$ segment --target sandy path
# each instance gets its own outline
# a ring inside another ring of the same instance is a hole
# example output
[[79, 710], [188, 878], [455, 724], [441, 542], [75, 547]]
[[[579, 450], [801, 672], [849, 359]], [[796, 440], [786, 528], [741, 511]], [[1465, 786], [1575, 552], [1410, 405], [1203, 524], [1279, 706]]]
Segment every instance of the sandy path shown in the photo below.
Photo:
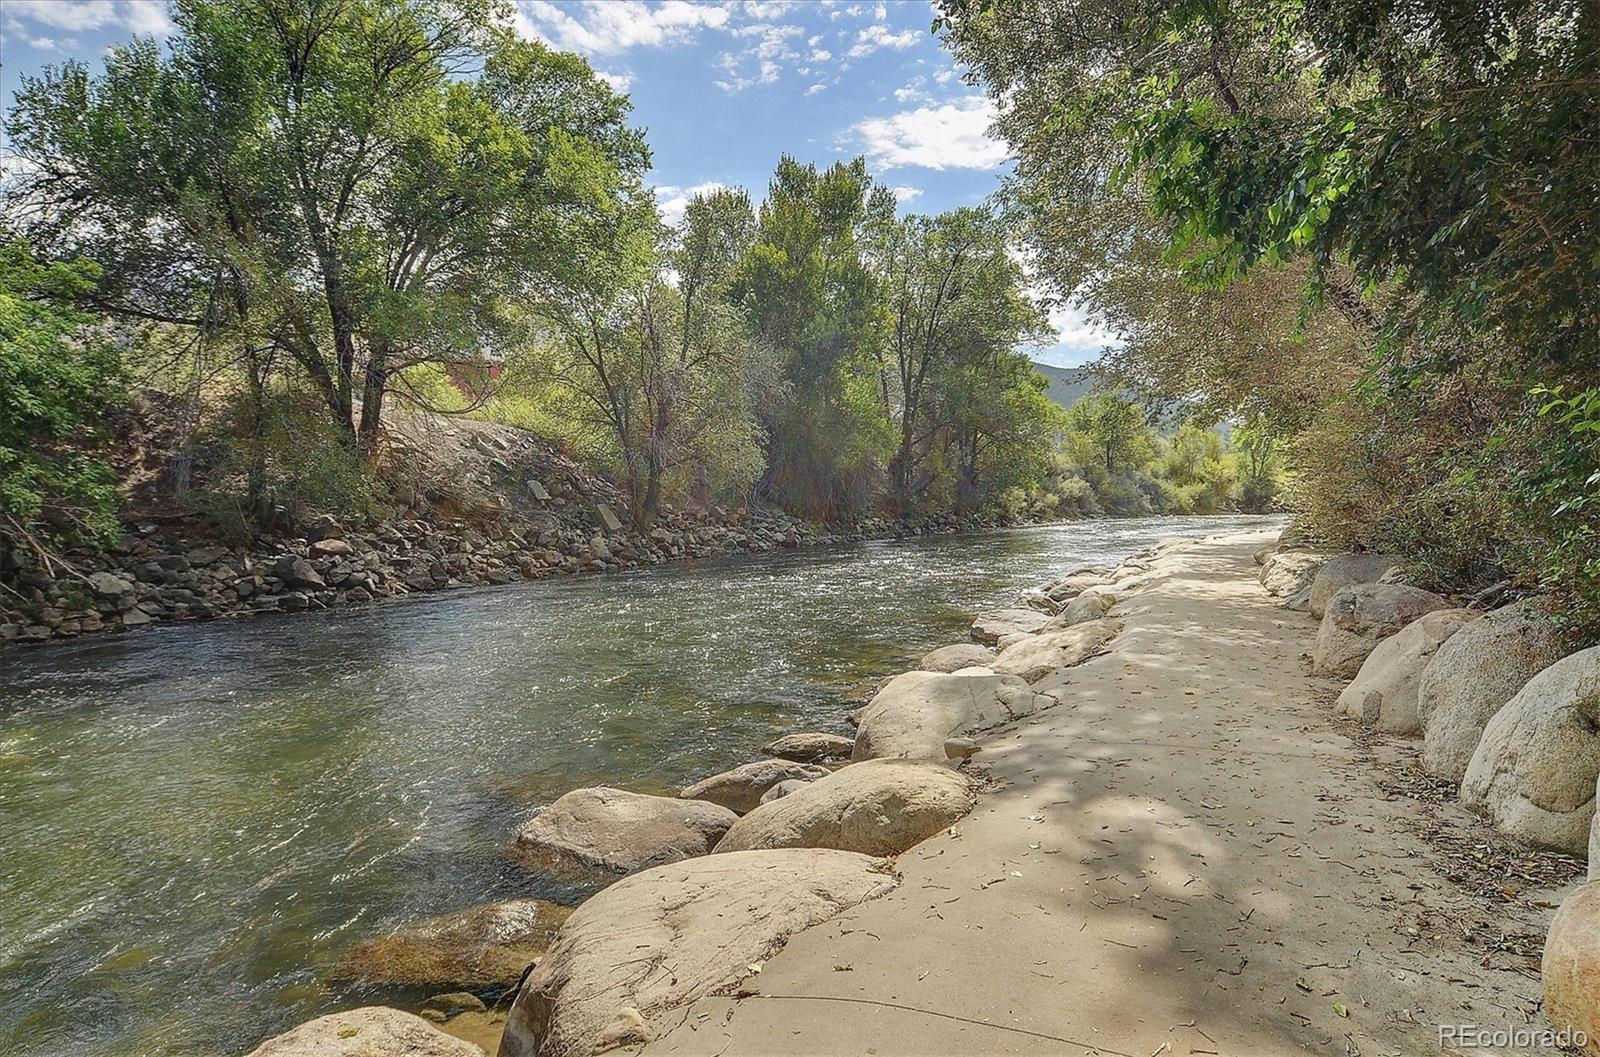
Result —
[[1439, 876], [1404, 823], [1418, 806], [1380, 791], [1375, 770], [1317, 702], [1334, 684], [1308, 676], [1300, 660], [1314, 629], [1307, 617], [1275, 608], [1257, 585], [1251, 555], [1268, 537], [1254, 534], [1198, 543], [1163, 561], [1155, 584], [1123, 605], [1128, 624], [1110, 653], [1069, 671], [1065, 703], [987, 741], [981, 758], [999, 785], [957, 829], [902, 856], [899, 891], [798, 936], [751, 981], [761, 997], [704, 999], [644, 1052], [652, 1054], [1229, 1054], [1440, 1054], [1436, 1024], [1461, 1022], [1506, 1029], [1536, 1023], [1537, 980], [1525, 971], [1485, 967], [1447, 924], [1472, 898]]

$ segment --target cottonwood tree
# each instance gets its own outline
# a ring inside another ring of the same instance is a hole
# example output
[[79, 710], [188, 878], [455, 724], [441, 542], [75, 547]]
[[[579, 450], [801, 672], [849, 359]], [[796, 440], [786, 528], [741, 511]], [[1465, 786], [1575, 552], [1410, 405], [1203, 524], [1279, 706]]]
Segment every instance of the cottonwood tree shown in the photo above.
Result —
[[891, 487], [902, 504], [909, 503], [926, 482], [919, 480], [919, 468], [941, 426], [937, 389], [976, 382], [976, 378], [951, 369], [962, 357], [981, 362], [1037, 335], [1044, 323], [1041, 314], [1029, 307], [1022, 292], [1026, 277], [1007, 246], [1008, 230], [993, 210], [968, 207], [930, 217], [914, 215], [901, 219], [879, 213], [871, 226], [869, 261], [888, 321], [878, 353], [880, 388], [885, 414], [894, 422], [899, 438], [890, 467]]
[[760, 436], [753, 405], [764, 375], [761, 352], [728, 292], [736, 267], [749, 247], [755, 223], [748, 197], [743, 191], [720, 191], [691, 200], [677, 232], [659, 231], [653, 210], [636, 212], [612, 230], [607, 253], [591, 263], [584, 280], [544, 306], [550, 324], [560, 332], [556, 379], [572, 398], [573, 411], [600, 439], [600, 448], [616, 461], [629, 490], [631, 521], [643, 532], [655, 524], [668, 480], [683, 470], [720, 488], [748, 485], [760, 471]]
[[506, 300], [528, 293], [549, 272], [572, 268], [582, 252], [571, 240], [576, 227], [636, 196], [648, 159], [641, 135], [625, 126], [627, 107], [579, 58], [516, 39], [508, 28], [510, 8], [491, 0], [177, 0], [170, 56], [146, 42], [114, 50], [101, 77], [74, 62], [25, 80], [7, 127], [28, 167], [10, 195], [30, 209], [30, 233], [53, 252], [88, 251], [108, 264], [99, 307], [138, 318], [215, 330], [249, 313], [274, 347], [287, 353], [350, 440], [371, 451], [379, 436], [384, 391], [393, 377], [410, 364], [476, 355], [493, 330]]
[[786, 156], [780, 161], [758, 212], [756, 241], [740, 264], [732, 291], [762, 343], [774, 351], [784, 384], [783, 395], [762, 408], [763, 426], [768, 435], [768, 465], [761, 485], [765, 494], [790, 507], [815, 516], [858, 513], [875, 500], [882, 468], [893, 448], [893, 434], [881, 407], [875, 350], [882, 335], [882, 314], [872, 277], [863, 259], [863, 242], [873, 210], [892, 208], [892, 198], [872, 197], [872, 183], [862, 158], [820, 169]]

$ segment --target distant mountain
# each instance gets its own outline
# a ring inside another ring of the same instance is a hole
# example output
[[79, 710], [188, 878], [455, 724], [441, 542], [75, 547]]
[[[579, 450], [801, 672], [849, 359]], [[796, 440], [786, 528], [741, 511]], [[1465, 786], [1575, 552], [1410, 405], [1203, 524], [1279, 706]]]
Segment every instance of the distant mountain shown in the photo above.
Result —
[[1060, 367], [1034, 362], [1033, 367], [1047, 382], [1047, 396], [1065, 409], [1091, 392], [1101, 377], [1089, 367]]

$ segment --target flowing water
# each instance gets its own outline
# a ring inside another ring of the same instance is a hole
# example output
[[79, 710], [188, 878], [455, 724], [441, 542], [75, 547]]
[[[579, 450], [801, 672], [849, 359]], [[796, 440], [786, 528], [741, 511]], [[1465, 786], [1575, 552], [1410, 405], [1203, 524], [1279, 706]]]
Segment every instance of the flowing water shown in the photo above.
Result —
[[1207, 534], [1276, 524], [1266, 517], [1100, 521], [831, 549], [439, 594], [359, 610], [164, 628], [0, 655], [0, 1053], [84, 1057], [238, 1054], [307, 1017], [373, 997], [327, 983], [327, 966], [356, 941], [411, 919], [523, 894], [570, 901], [582, 894], [520, 871], [501, 856], [508, 839], [533, 809], [574, 787], [598, 783], [659, 792], [751, 758], [753, 748], [785, 731], [847, 730], [843, 715], [875, 684], [930, 648], [963, 639], [971, 613], [1081, 563], [1114, 561], [1165, 536]]

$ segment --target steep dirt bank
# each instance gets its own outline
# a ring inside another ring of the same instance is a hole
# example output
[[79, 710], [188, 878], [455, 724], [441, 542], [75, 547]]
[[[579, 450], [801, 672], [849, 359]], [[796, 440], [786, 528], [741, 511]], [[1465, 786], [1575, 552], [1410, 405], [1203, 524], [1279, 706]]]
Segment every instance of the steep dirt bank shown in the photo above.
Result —
[[1439, 843], [1471, 838], [1482, 826], [1455, 805], [1412, 800], [1372, 760], [1372, 747], [1324, 706], [1337, 684], [1308, 676], [1303, 658], [1315, 628], [1300, 615], [1276, 608], [1259, 588], [1251, 555], [1270, 538], [1255, 534], [1189, 545], [1158, 558], [1150, 586], [1123, 604], [1125, 628], [1108, 653], [1065, 672], [1063, 702], [986, 741], [980, 759], [999, 785], [966, 820], [901, 857], [898, 890], [795, 937], [732, 997], [696, 1001], [645, 1053], [1100, 1053], [1134, 1057], [1158, 1054], [1441, 1053], [1439, 1026], [1463, 1024], [1493, 1030], [1541, 1026], [1538, 977], [1522, 938], [1543, 936], [1553, 898], [1462, 883]]

